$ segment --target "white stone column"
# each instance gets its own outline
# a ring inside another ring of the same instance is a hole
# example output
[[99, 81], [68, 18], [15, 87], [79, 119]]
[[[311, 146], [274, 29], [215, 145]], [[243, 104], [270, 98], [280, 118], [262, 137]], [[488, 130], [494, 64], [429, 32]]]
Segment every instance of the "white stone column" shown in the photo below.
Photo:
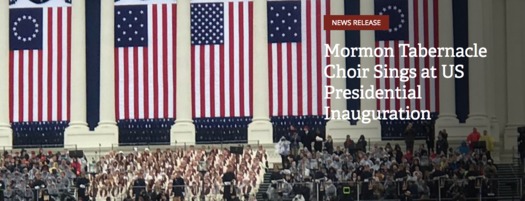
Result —
[[269, 120], [269, 85], [268, 62], [267, 57], [268, 59], [267, 18], [267, 0], [256, 0], [253, 2], [254, 10], [254, 19], [257, 22], [253, 24], [254, 34], [253, 54], [254, 59], [253, 70], [253, 88], [250, 90], [254, 90], [253, 96], [253, 119], [248, 128], [248, 139], [249, 143], [255, 143], [255, 141], [261, 144], [269, 144], [273, 143], [273, 128]]
[[176, 120], [171, 129], [171, 137], [170, 141], [176, 144], [195, 144], [195, 127], [192, 120], [191, 78], [191, 44], [190, 40], [191, 32], [191, 15], [190, 0], [177, 0], [177, 33], [176, 37], [177, 43], [176, 62], [177, 69], [176, 70], [176, 80], [177, 84], [176, 93]]
[[[455, 125], [459, 124], [459, 120], [457, 119], [455, 101], [455, 78], [444, 78], [442, 72], [440, 72], [439, 88], [440, 98], [440, 106], [439, 117], [436, 122], [438, 127], [450, 125]], [[452, 0], [439, 0], [439, 45], [442, 47], [453, 47], [453, 19]], [[454, 59], [445, 57], [439, 59], [440, 65], [453, 65], [454, 63]], [[441, 66], [437, 69], [443, 69]]]
[[[357, 126], [351, 126], [354, 131], [350, 132], [356, 134], [351, 136], [355, 141], [361, 134], [372, 141], [376, 141], [381, 140], [381, 126], [379, 121], [373, 120], [368, 124], [364, 124], [360, 121], [358, 121]], [[369, 73], [368, 73], [366, 78], [361, 78], [361, 83], [365, 88], [372, 85], [376, 86], [376, 80], [373, 76], [374, 69], [375, 63], [375, 58], [361, 57], [361, 69], [369, 69]], [[375, 47], [375, 31], [366, 30], [362, 30], [360, 33], [360, 37], [361, 47]], [[360, 0], [360, 15], [374, 15], [374, 1], [368, 0]], [[376, 99], [361, 99], [361, 110], [377, 110]]]
[[99, 142], [104, 146], [109, 146], [118, 144], [118, 128], [115, 121], [116, 116], [115, 113], [115, 84], [114, 47], [115, 49], [114, 40], [114, 1], [101, 0], [101, 7], [100, 44], [100, 117], [98, 125], [95, 130]]
[[12, 149], [13, 138], [12, 137], [12, 131], [10, 126], [9, 113], [9, 86], [9, 33], [9, 12], [8, 1], [1, 1], [0, 8], [0, 149]]
[[496, 63], [495, 44], [495, 40], [500, 40], [503, 38], [495, 38], [495, 27], [496, 21], [493, 0], [483, 0], [485, 6], [483, 7], [484, 27], [484, 41], [487, 49], [491, 50], [491, 54], [488, 54], [487, 58], [485, 58], [486, 67], [486, 71], [485, 78], [487, 82], [486, 91], [487, 92], [485, 96], [487, 100], [487, 113], [489, 120], [490, 125], [488, 131], [490, 135], [492, 135], [495, 141], [499, 141], [499, 121], [496, 115], [496, 111], [498, 108], [502, 108], [501, 106], [496, 104], [496, 98], [498, 98], [495, 91], [497, 85], [500, 80], [496, 79], [496, 71], [500, 71], [500, 68], [495, 68], [495, 66], [500, 66]]
[[[350, 122], [345, 120], [328, 120], [326, 128], [326, 134], [331, 135], [335, 139], [344, 139], [349, 133], [350, 126]], [[334, 47], [337, 43], [341, 46], [345, 46], [345, 31], [336, 31], [332, 30], [327, 34], [330, 34], [331, 42], [331, 47]], [[347, 109], [347, 100], [343, 98], [337, 99], [336, 100], [336, 96], [332, 96], [330, 100], [330, 105], [332, 110], [343, 111]], [[331, 3], [330, 7], [331, 11], [331, 15], [344, 15], [344, 1], [330, 1]], [[331, 84], [334, 88], [339, 89], [346, 89], [346, 78], [331, 78]], [[333, 65], [339, 65], [340, 68], [346, 68], [345, 57], [332, 57], [331, 61]]]
[[[470, 112], [467, 120], [467, 124], [478, 127], [484, 126], [488, 128], [489, 120], [488, 122], [486, 92], [487, 88], [486, 71], [487, 66], [485, 58], [469, 58], [469, 100]], [[483, 7], [489, 5], [484, 5], [484, 1], [474, 0], [468, 0], [468, 16], [469, 46], [476, 42], [479, 47], [485, 45], [484, 36], [484, 26]], [[491, 54], [490, 50], [488, 50], [488, 54]]]
[[69, 144], [71, 140], [69, 134], [78, 133], [87, 134], [88, 130], [86, 119], [86, 29], [85, 0], [76, 0], [72, 2], [72, 25], [71, 38], [72, 44], [71, 55], [72, 59], [71, 72], [71, 108], [70, 106], [71, 117], [69, 125], [65, 132], [65, 139], [64, 144]]
[[525, 51], [523, 47], [524, 42], [523, 37], [525, 33], [523, 29], [522, 21], [525, 16], [522, 12], [524, 3], [520, 0], [506, 0], [506, 18], [507, 64], [507, 92], [508, 96], [507, 101], [507, 122], [505, 130], [505, 149], [511, 149], [517, 145], [516, 141], [518, 133], [516, 129], [520, 126], [525, 126], [525, 94], [524, 90], [525, 84], [523, 77], [525, 74], [524, 64], [525, 65], [524, 59]]

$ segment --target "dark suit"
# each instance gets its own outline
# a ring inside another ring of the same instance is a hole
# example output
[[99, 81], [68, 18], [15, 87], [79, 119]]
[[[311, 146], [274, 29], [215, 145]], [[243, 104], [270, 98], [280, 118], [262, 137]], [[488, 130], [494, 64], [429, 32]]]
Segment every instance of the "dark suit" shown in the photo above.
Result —
[[235, 188], [232, 188], [233, 182], [232, 182], [235, 178], [235, 174], [232, 172], [227, 172], [223, 175], [222, 179], [224, 183], [230, 182], [230, 185], [224, 185], [224, 188], [223, 197], [226, 201], [230, 201], [233, 200], [234, 196], [236, 195]]
[[141, 193], [143, 192], [141, 191], [145, 191], [146, 184], [144, 179], [142, 178], [138, 178], [140, 179], [135, 180], [133, 184], [133, 193], [135, 197], [135, 200], [138, 201]]
[[175, 197], [180, 197], [182, 201], [184, 198], [184, 194], [185, 190], [184, 186], [185, 186], [184, 180], [180, 177], [175, 178], [177, 179], [173, 179], [173, 184], [172, 191]]

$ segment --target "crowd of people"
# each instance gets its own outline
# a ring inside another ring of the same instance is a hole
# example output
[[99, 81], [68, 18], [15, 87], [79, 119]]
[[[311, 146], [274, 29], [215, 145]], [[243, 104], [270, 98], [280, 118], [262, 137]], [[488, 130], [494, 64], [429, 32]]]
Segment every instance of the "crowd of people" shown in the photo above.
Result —
[[[275, 148], [282, 160], [282, 168], [275, 168], [271, 176], [272, 184], [266, 193], [267, 198], [271, 200], [355, 200], [359, 194], [361, 200], [393, 199], [410, 200], [442, 197], [457, 200], [479, 196], [479, 192], [483, 192], [483, 196], [495, 196], [497, 183], [488, 179], [497, 177], [497, 171], [490, 154], [494, 147], [492, 139], [485, 130], [482, 135], [475, 129], [460, 146], [455, 149], [449, 146], [447, 130], [440, 131], [434, 144], [434, 137], [429, 137], [425, 144], [415, 145], [410, 130], [412, 126], [408, 125], [406, 131], [405, 150], [399, 144], [380, 146], [376, 143], [370, 148], [363, 134], [355, 142], [349, 134], [341, 146], [336, 146], [331, 136], [305, 127], [298, 129], [292, 126], [289, 133], [281, 138]], [[84, 157], [71, 157], [67, 150], [60, 152], [45, 152], [41, 148], [37, 153], [24, 151], [18, 152], [5, 152], [0, 161], [0, 198], [7, 200], [31, 200], [37, 198], [45, 200], [103, 200], [115, 198], [121, 200], [203, 200], [255, 200], [255, 195], [268, 167], [268, 155], [262, 146], [253, 149], [249, 144], [239, 151], [209, 147], [199, 147], [191, 146], [187, 149], [145, 149], [140, 151], [136, 148], [130, 152], [112, 151], [96, 159], [89, 161]]]
[[[302, 147], [294, 143], [295, 136], [304, 136], [291, 127], [289, 137], [283, 137], [276, 145], [276, 149], [282, 157], [283, 163], [282, 169], [275, 168], [271, 178], [272, 184], [266, 193], [269, 200], [356, 200], [358, 195], [361, 200], [398, 199], [404, 200], [442, 198], [461, 200], [480, 197], [480, 191], [484, 197], [496, 196], [497, 181], [489, 180], [497, 177], [497, 169], [490, 155], [493, 148], [492, 139], [485, 130], [482, 137], [475, 128], [460, 147], [454, 148], [449, 147], [447, 130], [439, 131], [437, 141], [426, 142], [415, 147], [413, 138], [407, 136], [405, 143], [406, 149], [402, 150], [401, 145], [388, 143], [384, 146], [375, 145], [367, 150], [366, 143], [362, 135], [356, 143], [348, 134], [343, 146], [334, 147], [329, 135], [324, 139], [318, 138], [315, 142], [321, 142], [323, 146], [318, 149], [309, 149], [310, 144], [302, 144]], [[411, 125], [408, 125], [404, 135], [411, 135]], [[485, 141], [484, 146], [478, 145], [479, 141]]]
[[13, 153], [4, 152], [0, 160], [0, 199], [11, 200], [33, 200], [37, 199], [44, 200], [45, 198], [49, 200], [76, 200], [74, 194], [77, 189], [80, 196], [84, 194], [88, 183], [83, 169], [87, 167], [87, 163], [85, 158], [73, 158], [69, 156], [68, 151], [54, 153], [50, 151], [45, 153], [41, 148], [38, 153], [33, 151], [29, 153], [25, 150]]
[[[114, 200], [169, 200], [173, 197], [177, 200], [200, 200], [204, 197], [208, 200], [222, 200], [224, 191], [232, 192], [245, 200], [254, 199], [257, 188], [263, 177], [267, 164], [267, 158], [266, 151], [261, 147], [253, 149], [248, 145], [238, 154], [234, 154], [229, 150], [212, 147], [207, 149], [190, 146], [188, 150], [178, 149], [155, 150], [151, 151], [147, 148], [143, 151], [134, 150], [129, 153], [112, 151], [96, 160], [88, 162], [85, 157], [78, 158], [70, 157], [67, 150], [61, 153], [44, 153], [42, 149], [37, 153], [28, 153], [24, 150], [13, 153], [5, 152], [0, 161], [0, 200], [33, 200], [37, 197], [42, 200]], [[230, 179], [231, 184], [228, 189], [224, 189], [223, 176], [226, 172], [234, 172], [234, 178]], [[74, 196], [76, 190], [78, 197]]]
[[206, 147], [198, 148], [190, 146], [188, 150], [178, 149], [174, 150], [170, 149], [151, 151], [147, 149], [143, 152], [134, 151], [128, 154], [111, 152], [100, 159], [95, 165], [95, 174], [91, 175], [89, 195], [96, 198], [115, 197], [133, 198], [147, 200], [166, 200], [173, 196], [183, 199], [194, 200], [204, 197], [208, 200], [221, 200], [224, 191], [222, 178], [229, 168], [235, 172], [234, 185], [239, 195], [247, 198], [255, 196], [255, 191], [265, 172], [265, 164], [268, 158], [265, 151], [261, 146], [253, 150], [248, 144], [241, 154], [235, 154], [227, 149], [220, 149], [213, 147], [207, 151]]

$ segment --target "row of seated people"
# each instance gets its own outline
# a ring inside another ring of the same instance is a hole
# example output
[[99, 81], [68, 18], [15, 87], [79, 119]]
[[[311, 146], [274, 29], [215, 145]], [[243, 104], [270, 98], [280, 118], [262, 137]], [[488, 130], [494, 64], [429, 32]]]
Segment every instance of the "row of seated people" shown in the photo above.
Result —
[[[267, 154], [263, 147], [252, 148], [248, 145], [242, 150], [243, 154], [235, 154], [226, 149], [220, 149], [213, 147], [209, 149], [191, 146], [186, 150], [180, 149], [152, 150], [146, 149], [142, 151], [135, 150], [127, 153], [121, 152], [111, 152], [101, 157], [94, 165], [95, 173], [90, 175], [90, 181], [89, 196], [95, 199], [104, 199], [108, 197], [119, 198], [144, 199], [148, 197], [154, 200], [163, 198], [169, 198], [175, 187], [183, 187], [186, 200], [195, 200], [203, 196], [208, 200], [222, 200], [223, 185], [222, 178], [228, 167], [233, 168], [235, 172], [235, 179], [234, 183], [239, 193], [243, 191], [242, 196], [254, 197], [258, 186], [262, 182], [267, 160]], [[206, 161], [205, 171], [201, 171], [201, 161]]]
[[275, 169], [270, 179], [272, 183], [266, 193], [268, 200], [391, 200], [427, 200], [439, 198], [451, 200], [479, 199], [480, 194], [486, 201], [497, 196], [498, 174], [497, 168], [486, 151], [473, 150], [462, 152], [462, 146], [440, 154], [436, 154], [428, 149], [422, 143], [414, 152], [401, 150], [401, 146], [388, 144], [384, 147], [376, 145], [370, 151], [366, 152], [338, 147], [333, 151], [312, 153], [303, 148], [298, 154], [287, 156], [287, 162], [283, 164], [284, 170]]
[[414, 126], [412, 127], [415, 132], [416, 139], [425, 139], [429, 132], [433, 132], [434, 120], [425, 121], [425, 120], [412, 121], [390, 120], [381, 121], [381, 135], [383, 140], [399, 140], [404, 138], [404, 133], [407, 126], [409, 122]]
[[281, 137], [289, 135], [290, 129], [293, 126], [298, 132], [302, 132], [305, 127], [307, 127], [313, 131], [319, 130], [321, 133], [325, 133], [326, 121], [323, 116], [284, 116], [282, 117], [272, 117], [271, 120], [273, 127], [273, 141], [278, 142]]
[[13, 142], [14, 148], [31, 147], [59, 147], [63, 146], [64, 142], [64, 138], [63, 138], [65, 129], [68, 125], [68, 121], [54, 121], [52, 122], [13, 122], [11, 125], [13, 132]]
[[117, 124], [119, 128], [119, 144], [124, 145], [156, 144], [169, 144], [170, 140], [170, 133], [171, 127], [174, 123], [174, 119], [133, 119], [131, 120], [119, 120]]
[[5, 151], [0, 160], [0, 200], [43, 200], [44, 195], [49, 195], [50, 200], [75, 200], [75, 188], [80, 195], [85, 191], [85, 186], [90, 183], [84, 176], [83, 172], [87, 163], [85, 159], [79, 159], [70, 157], [67, 151], [54, 153], [50, 151], [45, 153], [42, 148], [36, 154], [34, 150], [30, 153], [22, 149], [21, 152], [10, 152]]

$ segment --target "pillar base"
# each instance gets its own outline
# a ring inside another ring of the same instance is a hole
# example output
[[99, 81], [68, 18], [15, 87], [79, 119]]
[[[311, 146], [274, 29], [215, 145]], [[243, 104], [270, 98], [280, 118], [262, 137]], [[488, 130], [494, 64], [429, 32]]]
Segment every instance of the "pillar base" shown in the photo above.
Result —
[[[96, 127], [94, 132], [91, 132], [87, 135], [81, 136], [81, 134], [77, 135], [72, 135], [76, 137], [76, 140], [80, 140], [84, 139], [84, 141], [81, 141], [83, 145], [83, 146], [92, 148], [93, 147], [114, 147], [118, 146], [119, 141], [118, 128], [118, 127], [115, 122], [99, 122], [98, 126]], [[85, 139], [86, 136], [89, 139], [95, 142], [86, 142], [90, 140]], [[94, 137], [97, 140], [93, 140]]]
[[342, 142], [346, 139], [346, 135], [350, 135], [352, 140], [353, 139], [356, 143], [358, 138], [362, 135], [364, 135], [364, 136], [367, 141], [381, 141], [381, 126], [379, 122], [377, 121], [372, 121], [368, 124], [363, 124], [362, 122], [358, 122], [357, 125], [353, 126], [349, 124], [348, 123], [349, 126], [346, 132], [342, 131], [337, 133], [337, 135], [332, 135], [332, 139], [333, 138], [335, 142]]
[[504, 142], [504, 146], [503, 150], [508, 150], [506, 151], [513, 150], [518, 151], [518, 149], [517, 145], [518, 145], [517, 141], [519, 134], [516, 129], [520, 126], [524, 126], [522, 125], [508, 125], [505, 127], [503, 141]]
[[331, 135], [335, 142], [336, 141], [342, 140], [344, 141], [346, 135], [350, 134], [349, 131], [351, 128], [350, 122], [345, 120], [329, 120], [326, 125], [326, 135]]
[[458, 120], [456, 115], [454, 114], [440, 114], [438, 117], [438, 118], [435, 123], [437, 125], [459, 125], [459, 120]]
[[267, 144], [273, 144], [273, 127], [269, 119], [254, 119], [252, 123], [249, 124], [248, 129], [248, 144], [254, 144], [254, 143], [266, 145]]
[[490, 125], [490, 121], [487, 115], [481, 114], [471, 114], [466, 121], [466, 124], [473, 125], [485, 126], [489, 126]]
[[70, 122], [68, 127], [65, 129], [65, 133], [72, 132], [89, 132], [89, 129], [86, 122]]
[[181, 145], [194, 145], [196, 142], [196, 133], [195, 126], [192, 121], [193, 120], [176, 120], [174, 125], [171, 127], [170, 138], [170, 142], [174, 142], [176, 146]]
[[13, 149], [13, 136], [12, 129], [8, 126], [4, 127], [0, 127], [0, 149], [5, 150], [9, 150]]

